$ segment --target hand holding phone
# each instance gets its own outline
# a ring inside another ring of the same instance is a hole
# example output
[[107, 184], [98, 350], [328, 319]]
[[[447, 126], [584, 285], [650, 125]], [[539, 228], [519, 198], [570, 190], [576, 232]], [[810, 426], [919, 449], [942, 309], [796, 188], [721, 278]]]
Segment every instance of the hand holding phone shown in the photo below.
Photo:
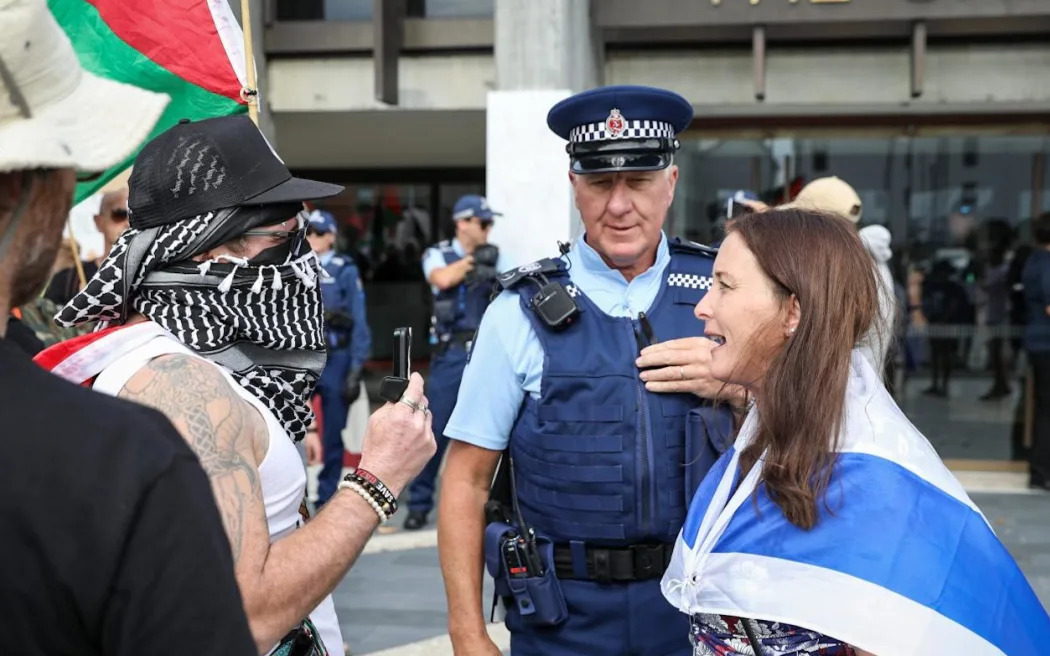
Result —
[[408, 385], [410, 375], [412, 331], [411, 327], [399, 327], [394, 330], [393, 369], [393, 375], [385, 377], [381, 383], [380, 397], [389, 402], [394, 403], [399, 401]]

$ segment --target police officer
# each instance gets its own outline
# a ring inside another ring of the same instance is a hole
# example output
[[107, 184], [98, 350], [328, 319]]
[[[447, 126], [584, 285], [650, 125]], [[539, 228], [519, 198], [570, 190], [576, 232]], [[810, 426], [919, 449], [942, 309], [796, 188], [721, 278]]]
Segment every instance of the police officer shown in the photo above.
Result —
[[[728, 405], [708, 400], [716, 397], [744, 406], [743, 392], [726, 389], [709, 375], [711, 341], [703, 337], [703, 324], [694, 317], [694, 308], [711, 284], [714, 249], [666, 238], [662, 230], [679, 176], [672, 158], [679, 145], [676, 136], [692, 119], [691, 105], [677, 94], [649, 87], [603, 87], [573, 96], [551, 108], [548, 127], [569, 142], [570, 180], [585, 229], [564, 257], [545, 259], [499, 276], [502, 291], [485, 314], [446, 434], [451, 439], [439, 510], [439, 549], [448, 598], [450, 634], [457, 654], [499, 654], [485, 631], [481, 580], [482, 558], [505, 603], [514, 656], [588, 654], [661, 656], [690, 654], [687, 619], [664, 601], [659, 584], [693, 493], [708, 468], [733, 439], [734, 421]], [[496, 467], [506, 448], [513, 482], [509, 534], [498, 521], [487, 524], [483, 511]], [[506, 536], [529, 536], [530, 527], [536, 539], [508, 543]]]
[[483, 196], [466, 194], [455, 203], [452, 217], [455, 224], [455, 237], [432, 246], [424, 254], [422, 264], [425, 277], [435, 295], [431, 331], [432, 358], [428, 382], [428, 396], [433, 417], [433, 430], [438, 443], [437, 453], [409, 487], [409, 513], [404, 522], [405, 530], [417, 530], [425, 526], [432, 507], [437, 476], [448, 441], [442, 433], [454, 406], [466, 362], [471, 340], [489, 303], [497, 273], [509, 267], [506, 256], [493, 244], [488, 244], [488, 234], [498, 213], [492, 210]]
[[369, 353], [371, 338], [365, 311], [365, 296], [358, 270], [351, 258], [336, 254], [334, 248], [338, 228], [331, 213], [315, 209], [310, 215], [307, 238], [329, 276], [321, 278], [321, 289], [325, 315], [325, 328], [328, 358], [317, 387], [322, 403], [323, 431], [323, 465], [318, 481], [318, 507], [322, 506], [336, 492], [341, 476], [344, 450], [342, 436], [350, 406], [360, 395], [363, 367]]

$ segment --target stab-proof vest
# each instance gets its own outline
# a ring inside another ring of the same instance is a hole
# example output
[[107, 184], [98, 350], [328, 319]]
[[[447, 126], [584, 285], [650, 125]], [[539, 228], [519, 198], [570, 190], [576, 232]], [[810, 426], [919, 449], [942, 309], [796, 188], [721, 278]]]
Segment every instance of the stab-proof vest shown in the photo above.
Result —
[[352, 322], [359, 319], [353, 316], [353, 295], [359, 293], [359, 289], [345, 285], [343, 273], [347, 269], [355, 270], [354, 281], [359, 280], [354, 262], [350, 258], [335, 254], [323, 268], [330, 275], [321, 278], [320, 288], [323, 306], [326, 313], [341, 313], [346, 315], [351, 323], [340, 327], [334, 327], [327, 322], [325, 327], [326, 341], [330, 349], [345, 350], [350, 348], [353, 329]]
[[[462, 283], [446, 290], [439, 290], [434, 299], [434, 311], [432, 319], [433, 336], [436, 342], [445, 342], [457, 333], [462, 334], [472, 333], [476, 330], [489, 303], [492, 292], [492, 283], [469, 285]], [[463, 258], [454, 249], [451, 241], [447, 240], [436, 244], [448, 266]]]
[[[647, 542], [673, 543], [683, 524], [689, 502], [704, 473], [732, 441], [732, 418], [729, 410], [689, 394], [650, 393], [645, 388], [635, 363], [639, 350], [651, 341], [642, 318], [611, 317], [600, 310], [574, 284], [560, 261], [558, 268], [546, 278], [564, 283], [580, 309], [580, 315], [570, 326], [558, 331], [549, 328], [529, 306], [537, 288], [531, 284], [511, 285], [520, 295], [523, 313], [529, 318], [545, 353], [540, 399], [527, 394], [510, 437], [510, 450], [515, 466], [516, 492], [524, 519], [539, 534], [558, 542], [582, 541], [592, 545], [619, 546]], [[712, 282], [713, 249], [676, 240], [669, 243], [672, 259], [665, 272], [665, 282], [650, 309], [644, 313], [655, 342], [702, 335], [703, 325], [692, 312]]]

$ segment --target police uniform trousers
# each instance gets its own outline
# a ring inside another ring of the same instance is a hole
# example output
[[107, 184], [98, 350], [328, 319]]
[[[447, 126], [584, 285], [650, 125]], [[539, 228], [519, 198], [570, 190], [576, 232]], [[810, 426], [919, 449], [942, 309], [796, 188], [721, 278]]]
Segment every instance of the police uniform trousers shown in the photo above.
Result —
[[343, 390], [346, 378], [352, 366], [352, 355], [348, 349], [330, 350], [326, 365], [318, 382], [317, 391], [321, 398], [321, 409], [323, 421], [322, 441], [323, 449], [323, 466], [318, 478], [318, 507], [327, 502], [335, 493], [341, 478], [344, 459], [344, 449], [342, 435], [350, 408], [343, 396]]
[[568, 612], [568, 621], [555, 628], [536, 628], [522, 625], [516, 607], [507, 611], [506, 625], [511, 632], [511, 656], [575, 656], [591, 654], [605, 656], [689, 656], [693, 653], [689, 641], [689, 617], [670, 605], [662, 595], [659, 578], [651, 580], [605, 584], [582, 580], [560, 580]]
[[467, 353], [463, 345], [453, 342], [445, 351], [433, 357], [426, 386], [426, 394], [432, 414], [432, 426], [437, 444], [437, 451], [409, 487], [409, 500], [408, 507], [411, 512], [429, 513], [433, 507], [438, 474], [449, 440], [444, 434], [444, 430], [455, 406], [459, 389], [467, 362]]

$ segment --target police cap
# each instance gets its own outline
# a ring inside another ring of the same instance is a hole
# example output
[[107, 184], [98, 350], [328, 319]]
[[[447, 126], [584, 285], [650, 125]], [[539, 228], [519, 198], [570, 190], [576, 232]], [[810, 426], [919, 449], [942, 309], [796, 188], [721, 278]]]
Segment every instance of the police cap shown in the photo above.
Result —
[[676, 135], [688, 127], [693, 117], [693, 107], [680, 95], [663, 89], [630, 85], [620, 85], [596, 88], [574, 95], [556, 104], [548, 113], [547, 122], [551, 130], [569, 142], [566, 148], [570, 156], [571, 170], [578, 174], [624, 171], [659, 170], [668, 167], [680, 145]]

